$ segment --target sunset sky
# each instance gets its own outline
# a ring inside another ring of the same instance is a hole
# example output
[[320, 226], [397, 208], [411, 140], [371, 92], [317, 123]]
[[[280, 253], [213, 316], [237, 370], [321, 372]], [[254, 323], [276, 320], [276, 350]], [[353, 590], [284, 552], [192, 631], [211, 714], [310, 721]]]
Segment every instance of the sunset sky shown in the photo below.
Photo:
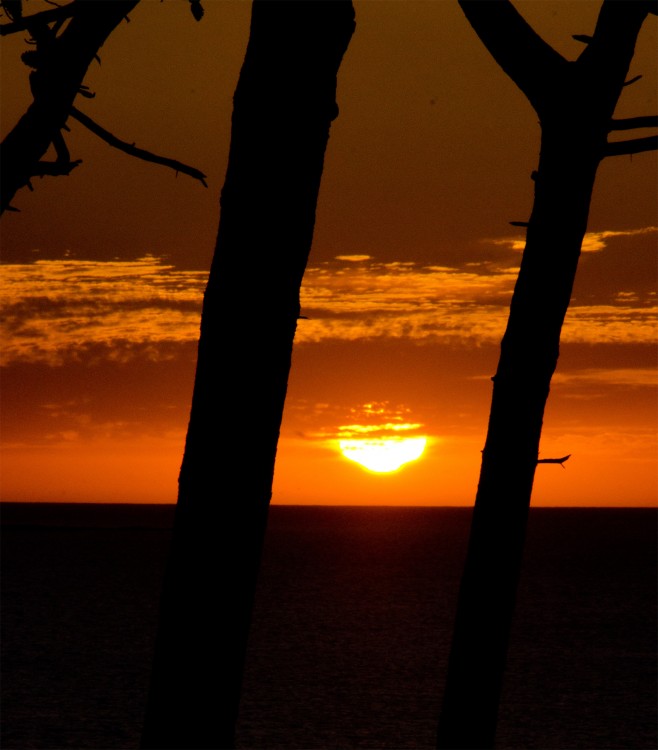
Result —
[[[534, 110], [484, 49], [454, 0], [356, 0], [356, 30], [338, 77], [339, 116], [332, 126], [318, 208], [315, 237], [302, 292], [302, 309], [277, 460], [273, 503], [464, 505], [474, 501], [498, 349], [523, 246], [523, 232], [508, 222], [528, 220], [533, 198], [531, 174], [538, 161], [539, 128]], [[115, 151], [71, 120], [67, 141], [73, 157], [84, 161], [69, 177], [34, 181], [34, 192], [21, 191], [2, 220], [2, 499], [7, 501], [174, 502], [192, 391], [201, 300], [214, 245], [229, 144], [232, 98], [247, 42], [250, 7], [248, 0], [204, 0], [205, 18], [197, 24], [184, 0], [144, 0], [105, 45], [85, 82], [97, 95], [76, 105], [122, 139], [204, 170], [210, 187]], [[658, 485], [656, 376], [658, 203], [656, 152], [606, 159], [599, 171], [582, 258], [544, 424], [540, 457], [572, 455], [565, 466], [538, 466], [534, 505], [655, 505]], [[513, 3], [549, 43], [571, 60], [583, 49], [570, 35], [592, 33], [600, 0], [525, 0]], [[372, 473], [340, 453], [339, 441], [398, 435], [428, 439], [423, 456], [393, 473]], [[657, 113], [657, 19], [648, 17], [629, 76], [644, 76], [625, 90], [617, 114], [628, 117]], [[20, 64], [24, 33], [2, 41], [2, 136], [6, 134], [30, 102], [26, 68]], [[38, 11], [42, 0], [28, 0], [25, 12]]]

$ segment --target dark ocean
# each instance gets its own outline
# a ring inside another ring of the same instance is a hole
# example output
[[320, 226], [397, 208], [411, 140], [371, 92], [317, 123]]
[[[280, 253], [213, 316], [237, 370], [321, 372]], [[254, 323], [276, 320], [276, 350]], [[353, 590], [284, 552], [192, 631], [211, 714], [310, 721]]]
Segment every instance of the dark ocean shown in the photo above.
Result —
[[[239, 733], [239, 748], [263, 749], [432, 748], [470, 519], [469, 509], [297, 507], [274, 506], [271, 515], [251, 642]], [[109, 750], [138, 747], [156, 625], [158, 600], [173, 511], [165, 506], [2, 505], [2, 750], [47, 749]], [[657, 514], [655, 509], [532, 509], [496, 746], [502, 748], [655, 750], [657, 746]]]

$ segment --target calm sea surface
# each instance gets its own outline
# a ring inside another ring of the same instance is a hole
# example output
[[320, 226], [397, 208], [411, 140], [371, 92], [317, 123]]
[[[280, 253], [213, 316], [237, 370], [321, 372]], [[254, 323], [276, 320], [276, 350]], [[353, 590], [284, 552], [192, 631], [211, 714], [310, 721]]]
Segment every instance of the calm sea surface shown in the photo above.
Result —
[[[240, 748], [267, 749], [432, 748], [470, 517], [467, 509], [273, 507], [254, 621], [239, 734]], [[67, 506], [2, 505], [2, 750], [71, 748], [95, 750], [137, 748], [148, 680], [160, 585], [172, 521], [171, 506]], [[498, 748], [655, 750], [657, 746], [657, 513], [651, 509], [533, 509], [498, 732]]]

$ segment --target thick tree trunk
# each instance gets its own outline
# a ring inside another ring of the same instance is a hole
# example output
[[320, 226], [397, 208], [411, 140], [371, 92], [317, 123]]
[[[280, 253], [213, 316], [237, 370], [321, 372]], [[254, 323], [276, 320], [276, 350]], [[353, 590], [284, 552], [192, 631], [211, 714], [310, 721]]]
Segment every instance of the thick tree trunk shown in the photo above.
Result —
[[0, 214], [8, 208], [17, 191], [26, 186], [33, 177], [46, 174], [68, 174], [74, 165], [66, 154], [60, 154], [57, 161], [44, 166], [40, 161], [65, 124], [89, 66], [110, 34], [130, 11], [136, 6], [139, 0], [79, 0], [67, 28], [56, 39], [46, 30], [42, 22], [26, 19], [29, 28], [40, 40], [37, 46], [37, 68], [30, 74], [33, 102], [14, 128], [10, 131], [0, 146], [0, 160], [2, 164], [0, 179]]
[[299, 291], [311, 244], [318, 193], [331, 120], [337, 116], [336, 83], [337, 71], [354, 29], [354, 13], [350, 0], [300, 2], [254, 1], [250, 39], [235, 97], [229, 164], [221, 200], [221, 216], [217, 244], [204, 301], [193, 402], [179, 486], [173, 543], [165, 581], [153, 672], [142, 748], [233, 748], [248, 633], [272, 486], [274, 464], [291, 360], [292, 345], [299, 312]]
[[460, 594], [438, 734], [438, 749], [493, 748], [498, 708], [525, 538], [527, 518], [538, 455], [544, 410], [559, 353], [560, 334], [570, 298], [587, 221], [596, 170], [607, 149], [607, 133], [632, 55], [636, 36], [649, 7], [649, 2], [604, 3], [592, 43], [575, 64], [564, 61], [529, 29], [507, 1], [460, 0], [463, 10], [488, 48], [533, 103], [541, 118], [542, 138], [539, 166], [535, 176], [535, 200], [527, 232], [527, 239], [494, 382], [491, 411]]

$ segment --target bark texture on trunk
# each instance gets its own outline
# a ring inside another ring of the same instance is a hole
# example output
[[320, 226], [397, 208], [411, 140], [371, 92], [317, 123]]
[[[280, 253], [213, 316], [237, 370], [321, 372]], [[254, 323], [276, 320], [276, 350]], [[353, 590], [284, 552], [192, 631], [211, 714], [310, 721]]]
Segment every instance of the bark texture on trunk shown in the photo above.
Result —
[[54, 141], [61, 138], [61, 131], [65, 124], [89, 66], [110, 34], [140, 0], [77, 0], [68, 25], [57, 37], [42, 20], [31, 20], [26, 16], [23, 22], [37, 40], [34, 63], [36, 67], [29, 77], [34, 101], [12, 130], [7, 134], [0, 147], [0, 159], [2, 166], [0, 177], [0, 214], [8, 208], [16, 193], [35, 176], [68, 174], [77, 162], [71, 162], [65, 147], [59, 146], [57, 161], [43, 165], [40, 161]]
[[336, 93], [337, 73], [355, 26], [351, 0], [316, 0], [309, 2], [254, 0], [249, 43], [235, 96], [229, 163], [221, 199], [221, 215], [216, 248], [204, 300], [194, 394], [179, 487], [173, 542], [165, 582], [150, 694], [142, 743], [143, 748], [233, 748], [249, 626], [272, 488], [275, 458], [291, 360], [293, 339], [300, 310], [299, 291], [311, 245], [320, 180], [331, 121], [337, 116]]
[[490, 417], [459, 600], [436, 746], [441, 749], [486, 748], [494, 747], [498, 708], [525, 538], [526, 524], [539, 448], [544, 410], [559, 354], [560, 333], [572, 291], [597, 168], [606, 151], [607, 134], [632, 56], [637, 35], [651, 4], [647, 2], [604, 2], [593, 38], [577, 61], [569, 64], [542, 41], [506, 0], [460, 0], [463, 11], [493, 56], [530, 100], [540, 117], [542, 132], [540, 160], [535, 178], [535, 199], [527, 231], [527, 239], [494, 381]]

